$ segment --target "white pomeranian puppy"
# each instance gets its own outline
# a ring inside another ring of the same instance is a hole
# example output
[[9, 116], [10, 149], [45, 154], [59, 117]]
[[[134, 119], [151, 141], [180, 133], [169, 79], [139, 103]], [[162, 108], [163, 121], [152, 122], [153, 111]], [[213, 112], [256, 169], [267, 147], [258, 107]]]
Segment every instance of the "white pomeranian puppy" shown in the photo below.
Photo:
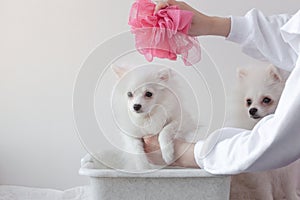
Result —
[[[233, 115], [231, 120], [234, 122], [229, 126], [238, 127], [248, 129], [252, 129], [259, 120], [266, 116], [275, 112], [277, 106], [284, 88], [286, 80], [288, 77], [289, 73], [283, 70], [279, 69], [272, 65], [267, 66], [253, 66], [250, 68], [241, 68], [237, 70], [237, 89], [234, 94], [235, 98], [231, 106], [235, 113]], [[232, 176], [231, 183], [231, 190], [230, 199], [300, 199], [297, 194], [299, 185], [300, 175], [299, 171], [300, 161], [297, 161], [288, 166], [278, 169], [254, 173], [245, 173]]]
[[272, 65], [266, 66], [252, 66], [248, 68], [239, 68], [237, 71], [237, 87], [233, 96], [234, 99], [230, 107], [233, 111], [230, 126], [248, 129], [252, 129], [259, 120], [268, 115], [274, 113], [276, 109], [287, 78], [289, 73], [276, 67]]
[[113, 65], [112, 69], [118, 77], [119, 81], [116, 85], [114, 92], [117, 93], [119, 107], [126, 107], [126, 113], [117, 113], [120, 111], [115, 111], [119, 122], [119, 126], [122, 130], [124, 137], [126, 151], [133, 152], [140, 155], [135, 161], [137, 170], [146, 169], [150, 166], [144, 153], [142, 138], [146, 136], [154, 135], [158, 135], [159, 144], [162, 150], [162, 157], [167, 164], [174, 162], [174, 150], [173, 139], [176, 137], [184, 138], [184, 133], [189, 133], [196, 130], [197, 126], [195, 122], [186, 111], [181, 93], [179, 84], [176, 80], [176, 74], [174, 70], [159, 66], [144, 66], [131, 69]]

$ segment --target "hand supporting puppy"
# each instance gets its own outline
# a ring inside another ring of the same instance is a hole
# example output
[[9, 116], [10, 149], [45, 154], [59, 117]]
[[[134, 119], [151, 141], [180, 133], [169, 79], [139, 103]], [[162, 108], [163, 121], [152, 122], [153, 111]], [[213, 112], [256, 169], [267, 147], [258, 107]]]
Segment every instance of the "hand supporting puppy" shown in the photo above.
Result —
[[192, 22], [191, 27], [188, 34], [192, 36], [211, 35], [215, 35], [220, 36], [227, 37], [230, 31], [231, 26], [231, 22], [230, 18], [215, 17], [209, 16], [206, 15], [202, 13], [191, 7], [191, 6], [184, 2], [173, 0], [168, 0], [164, 1], [158, 1], [156, 5], [155, 12], [159, 10], [168, 6], [177, 5], [182, 10], [186, 10], [190, 11], [194, 13], [194, 16]]
[[[178, 139], [174, 139], [174, 158], [179, 158], [169, 165], [174, 166], [176, 166], [192, 168], [199, 168], [194, 158], [194, 148], [195, 144], [191, 143], [188, 143], [182, 140]], [[166, 164], [162, 158], [162, 154], [158, 140], [158, 136], [156, 135], [154, 136], [149, 137], [145, 137], [143, 138], [144, 144], [144, 150], [147, 156], [149, 162], [156, 165], [164, 165]]]

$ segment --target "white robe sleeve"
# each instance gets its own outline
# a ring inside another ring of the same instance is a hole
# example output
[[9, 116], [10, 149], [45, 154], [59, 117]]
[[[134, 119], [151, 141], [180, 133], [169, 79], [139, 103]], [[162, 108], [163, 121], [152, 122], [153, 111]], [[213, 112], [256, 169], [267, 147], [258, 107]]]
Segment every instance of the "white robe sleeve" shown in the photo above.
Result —
[[242, 46], [242, 51], [246, 54], [252, 57], [263, 61], [267, 61], [279, 67], [288, 71], [292, 70], [294, 66], [298, 56], [285, 40], [283, 38], [281, 34], [280, 29], [283, 25], [287, 23], [292, 16], [285, 14], [267, 17], [263, 15], [263, 13], [255, 9], [251, 9], [246, 15], [242, 17], [234, 16], [231, 17], [231, 30], [229, 35], [226, 39], [238, 43]]
[[[298, 46], [300, 48], [300, 17], [293, 21], [299, 28], [294, 32], [290, 34], [299, 39], [292, 39], [299, 42], [299, 43], [292, 45], [284, 40], [281, 35], [280, 29], [290, 18], [285, 15], [281, 15], [277, 17], [265, 17], [258, 11], [252, 10], [243, 18], [232, 18], [232, 29], [228, 39], [241, 43], [244, 51], [253, 56], [260, 59], [266, 59], [283, 68], [293, 70], [287, 82], [275, 114], [265, 117], [256, 125], [252, 131], [234, 128], [224, 128], [216, 131], [209, 136], [206, 140], [197, 142], [194, 149], [195, 160], [200, 167], [213, 174], [232, 174], [270, 169], [282, 167], [300, 158], [300, 59], [297, 60], [297, 50], [290, 46]], [[300, 10], [297, 14], [300, 15]]]

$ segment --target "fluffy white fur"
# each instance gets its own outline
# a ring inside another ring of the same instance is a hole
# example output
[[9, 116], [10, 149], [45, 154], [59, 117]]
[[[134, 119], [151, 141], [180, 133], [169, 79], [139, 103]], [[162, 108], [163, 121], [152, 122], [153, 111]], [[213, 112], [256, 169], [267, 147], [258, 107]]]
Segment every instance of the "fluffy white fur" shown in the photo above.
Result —
[[256, 123], [264, 117], [275, 112], [282, 92], [284, 88], [286, 80], [288, 76], [288, 72], [279, 69], [272, 65], [267, 66], [252, 66], [248, 68], [239, 68], [237, 71], [237, 86], [234, 92], [230, 107], [233, 112], [231, 118], [230, 126], [238, 127], [248, 129], [252, 129]]
[[125, 147], [127, 151], [139, 154], [135, 162], [137, 170], [149, 168], [149, 164], [144, 153], [143, 146], [142, 137], [153, 135], [158, 135], [159, 144], [162, 150], [162, 154], [164, 161], [168, 164], [174, 161], [174, 148], [173, 141], [174, 137], [184, 137], [184, 134], [196, 130], [196, 124], [187, 112], [182, 101], [182, 97], [180, 91], [180, 87], [176, 79], [176, 73], [172, 69], [156, 66], [144, 66], [130, 69], [118, 66], [112, 66], [113, 71], [118, 75], [119, 82], [114, 92], [118, 93], [120, 106], [126, 108], [126, 113], [123, 111], [117, 111], [122, 113], [118, 113], [120, 117], [120, 121], [125, 122], [121, 124], [124, 134]]

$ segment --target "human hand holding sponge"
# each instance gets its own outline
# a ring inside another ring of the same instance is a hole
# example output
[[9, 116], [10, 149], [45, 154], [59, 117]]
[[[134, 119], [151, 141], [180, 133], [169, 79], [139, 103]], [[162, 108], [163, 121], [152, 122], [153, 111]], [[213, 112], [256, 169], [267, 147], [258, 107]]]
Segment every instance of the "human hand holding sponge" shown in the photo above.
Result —
[[194, 13], [187, 10], [182, 10], [176, 5], [172, 5], [156, 10], [156, 5], [150, 0], [136, 0], [131, 9], [128, 23], [131, 27], [131, 31], [135, 36], [136, 47], [139, 52], [144, 55], [147, 60], [151, 62], [154, 57], [163, 58], [167, 58], [171, 60], [176, 60], [178, 55], [181, 55], [185, 65], [191, 65], [200, 61], [201, 57], [201, 52], [200, 45], [197, 39], [187, 34], [191, 26]]

